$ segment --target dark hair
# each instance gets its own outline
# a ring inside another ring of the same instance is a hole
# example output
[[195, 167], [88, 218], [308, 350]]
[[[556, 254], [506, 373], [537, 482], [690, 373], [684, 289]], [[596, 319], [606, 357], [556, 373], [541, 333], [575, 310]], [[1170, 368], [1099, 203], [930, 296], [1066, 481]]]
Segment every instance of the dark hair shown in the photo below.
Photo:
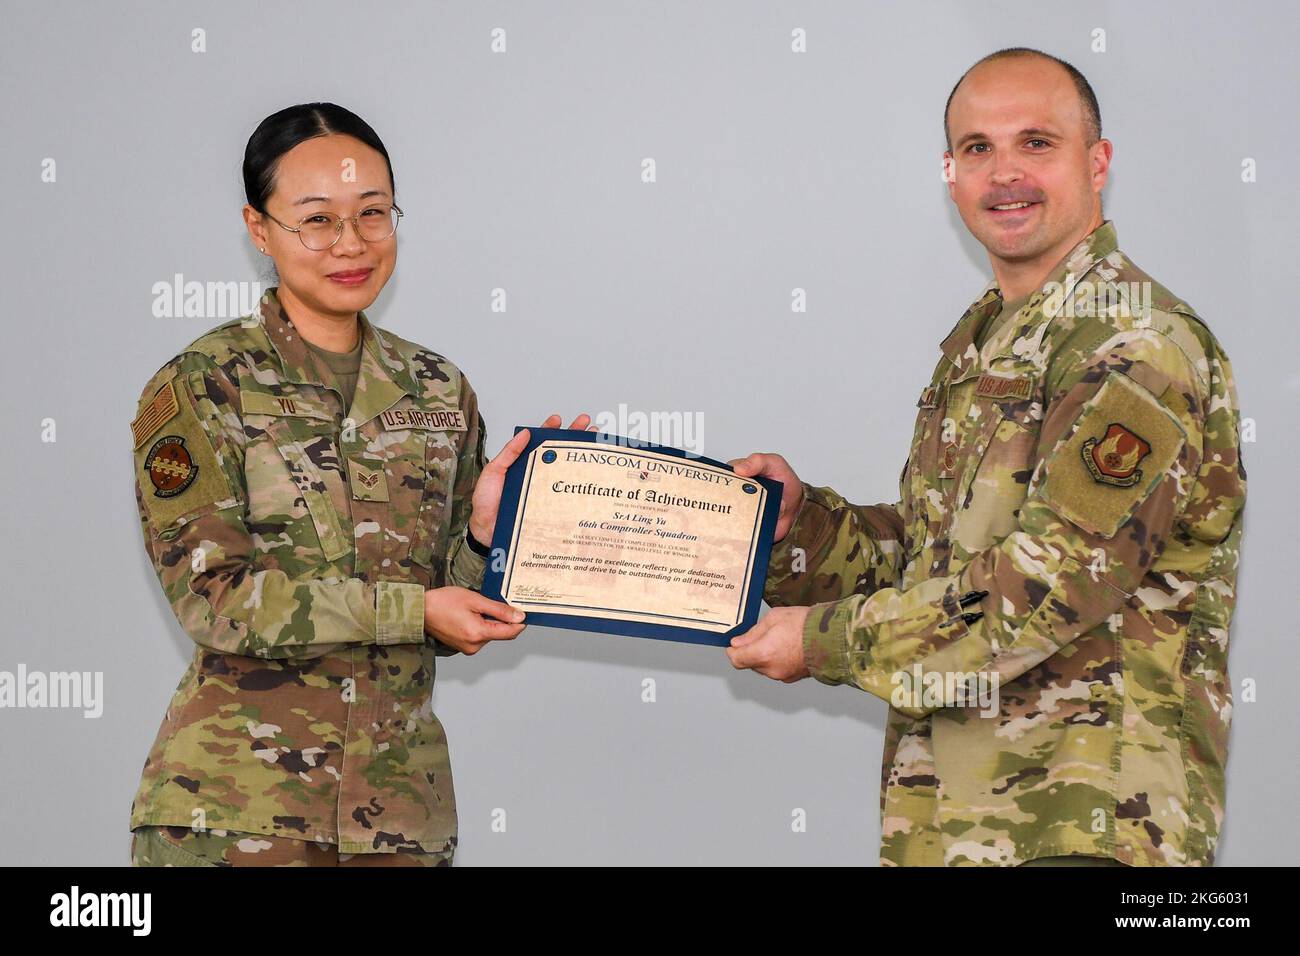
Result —
[[950, 152], [952, 145], [948, 127], [949, 111], [953, 97], [961, 83], [972, 70], [985, 63], [1011, 57], [1037, 56], [1056, 63], [1065, 70], [1073, 82], [1083, 106], [1086, 145], [1090, 146], [1101, 138], [1101, 121], [1099, 105], [1093, 89], [1082, 73], [1069, 63], [1054, 56], [1035, 49], [1024, 47], [1013, 47], [999, 50], [984, 57], [971, 66], [961, 77], [950, 92], [944, 111], [944, 134], [947, 147]]
[[316, 102], [288, 107], [265, 118], [251, 135], [246, 146], [242, 169], [247, 202], [260, 213], [266, 213], [265, 203], [273, 191], [276, 170], [283, 155], [305, 140], [328, 134], [342, 134], [352, 136], [379, 152], [387, 165], [395, 199], [395, 183], [390, 156], [380, 138], [367, 123], [351, 111], [332, 103]]

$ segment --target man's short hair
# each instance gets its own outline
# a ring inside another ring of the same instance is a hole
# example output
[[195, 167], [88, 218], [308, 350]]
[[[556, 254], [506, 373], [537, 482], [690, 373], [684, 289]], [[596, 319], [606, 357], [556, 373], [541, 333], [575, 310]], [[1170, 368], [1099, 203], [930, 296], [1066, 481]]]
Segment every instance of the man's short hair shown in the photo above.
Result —
[[1013, 47], [999, 50], [985, 56], [970, 67], [957, 82], [950, 93], [944, 111], [944, 132], [946, 145], [950, 153], [952, 146], [948, 126], [949, 111], [953, 97], [961, 83], [975, 68], [989, 62], [1014, 57], [1037, 56], [1054, 62], [1062, 67], [1073, 81], [1083, 106], [1086, 145], [1091, 146], [1101, 138], [1101, 121], [1099, 105], [1092, 87], [1080, 71], [1067, 62], [1044, 52], [1026, 47]]

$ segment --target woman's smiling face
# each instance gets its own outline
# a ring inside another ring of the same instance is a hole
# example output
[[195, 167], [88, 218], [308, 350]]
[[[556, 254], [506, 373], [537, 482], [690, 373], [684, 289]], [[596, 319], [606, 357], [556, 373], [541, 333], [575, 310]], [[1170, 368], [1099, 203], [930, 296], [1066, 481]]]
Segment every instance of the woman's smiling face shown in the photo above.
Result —
[[[397, 233], [381, 241], [363, 241], [351, 222], [344, 222], [342, 234], [331, 247], [317, 251], [305, 248], [298, 235], [277, 225], [248, 206], [244, 208], [250, 235], [273, 259], [283, 287], [306, 307], [321, 315], [352, 315], [371, 306], [394, 270], [397, 250]], [[394, 199], [387, 164], [381, 153], [352, 136], [329, 133], [303, 141], [285, 153], [275, 166], [274, 189], [265, 202], [267, 213], [287, 226], [298, 227], [305, 218], [326, 212], [346, 219], [373, 205], [391, 205]]]

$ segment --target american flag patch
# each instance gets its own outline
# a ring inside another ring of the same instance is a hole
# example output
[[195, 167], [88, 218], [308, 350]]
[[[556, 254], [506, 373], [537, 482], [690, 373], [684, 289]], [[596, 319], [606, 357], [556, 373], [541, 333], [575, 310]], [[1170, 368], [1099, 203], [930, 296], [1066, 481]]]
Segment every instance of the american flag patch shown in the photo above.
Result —
[[178, 412], [178, 404], [172, 381], [167, 381], [158, 391], [152, 401], [145, 407], [131, 424], [134, 440], [134, 448], [138, 448], [164, 424]]

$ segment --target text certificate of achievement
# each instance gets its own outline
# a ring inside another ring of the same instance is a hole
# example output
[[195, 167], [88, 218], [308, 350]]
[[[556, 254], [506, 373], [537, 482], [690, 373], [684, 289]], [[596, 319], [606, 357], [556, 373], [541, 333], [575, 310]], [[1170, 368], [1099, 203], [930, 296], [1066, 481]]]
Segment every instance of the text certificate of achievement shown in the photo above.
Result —
[[781, 493], [781, 484], [765, 478], [741, 478], [728, 465], [679, 450], [592, 432], [530, 428], [530, 443], [507, 473], [482, 593], [526, 611], [527, 623], [724, 646], [753, 625], [758, 616]]

